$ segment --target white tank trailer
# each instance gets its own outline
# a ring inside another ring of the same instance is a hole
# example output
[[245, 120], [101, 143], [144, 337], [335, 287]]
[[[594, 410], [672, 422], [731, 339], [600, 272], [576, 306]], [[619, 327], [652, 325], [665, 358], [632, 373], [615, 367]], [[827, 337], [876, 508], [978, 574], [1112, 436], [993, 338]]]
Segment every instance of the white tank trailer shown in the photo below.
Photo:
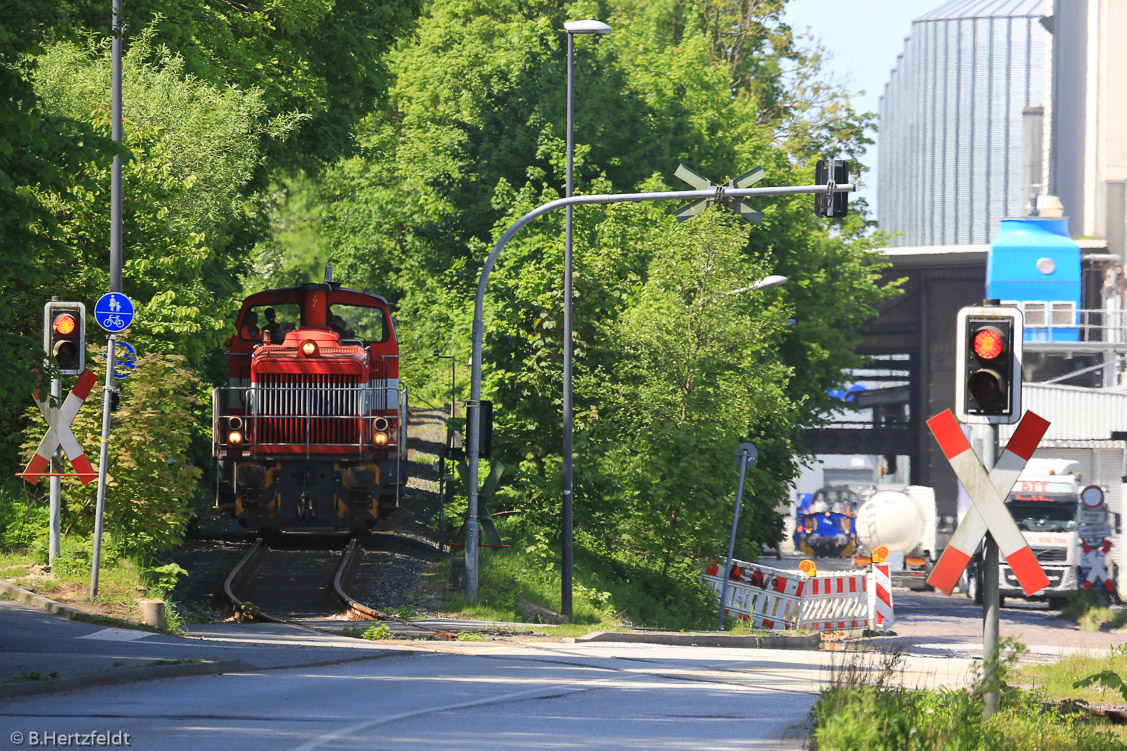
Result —
[[888, 559], [894, 584], [917, 590], [927, 589], [926, 580], [937, 557], [936, 527], [937, 515], [934, 489], [927, 486], [904, 486], [880, 486], [863, 495], [864, 501], [857, 513], [856, 530], [858, 541], [858, 554], [854, 557], [857, 563], [866, 565], [874, 549], [883, 545], [889, 552]]

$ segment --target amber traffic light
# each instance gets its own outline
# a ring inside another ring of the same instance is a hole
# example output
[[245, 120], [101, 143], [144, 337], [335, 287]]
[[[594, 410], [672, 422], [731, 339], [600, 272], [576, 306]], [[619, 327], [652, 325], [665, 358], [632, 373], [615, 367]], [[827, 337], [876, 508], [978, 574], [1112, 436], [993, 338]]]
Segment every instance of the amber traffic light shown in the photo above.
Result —
[[85, 308], [84, 303], [51, 301], [45, 307], [45, 319], [44, 348], [51, 363], [64, 375], [78, 375], [83, 372], [85, 365]]

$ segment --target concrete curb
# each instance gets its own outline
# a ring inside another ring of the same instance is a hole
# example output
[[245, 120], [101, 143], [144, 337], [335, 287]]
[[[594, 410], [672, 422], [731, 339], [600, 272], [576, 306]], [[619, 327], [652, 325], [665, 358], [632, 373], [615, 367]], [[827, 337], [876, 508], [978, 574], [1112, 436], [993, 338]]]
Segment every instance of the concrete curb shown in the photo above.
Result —
[[60, 615], [70, 619], [78, 617], [92, 617], [83, 612], [54, 601], [13, 584], [5, 580], [0, 579], [0, 592], [8, 595], [14, 600], [48, 612]]
[[576, 638], [575, 643], [606, 642], [631, 643], [641, 643], [676, 646], [777, 649], [819, 650], [821, 642], [821, 633], [805, 635], [787, 635], [781, 634], [759, 635], [735, 635], [699, 633], [629, 632], [594, 632], [585, 636]]
[[240, 660], [224, 660], [134, 667], [43, 681], [30, 681], [0, 683], [0, 699], [55, 693], [118, 685], [153, 680], [213, 675], [231, 672], [257, 670], [252, 666]]

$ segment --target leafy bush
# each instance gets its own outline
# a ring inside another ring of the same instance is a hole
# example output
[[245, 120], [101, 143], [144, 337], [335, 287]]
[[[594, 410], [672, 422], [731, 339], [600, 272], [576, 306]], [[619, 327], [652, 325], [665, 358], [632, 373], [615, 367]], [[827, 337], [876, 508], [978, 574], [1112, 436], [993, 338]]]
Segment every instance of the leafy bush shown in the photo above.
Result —
[[21, 481], [17, 481], [22, 487], [15, 486], [15, 482], [5, 481], [0, 487], [0, 550], [9, 550], [31, 547], [39, 539], [47, 539], [49, 523], [49, 510], [47, 504], [40, 503], [38, 493], [30, 492], [27, 486]]
[[[187, 368], [184, 356], [157, 354], [140, 357], [133, 375], [122, 384], [122, 408], [114, 416], [108, 467], [104, 528], [125, 553], [152, 554], [180, 544], [189, 518], [188, 504], [195, 491], [201, 472], [188, 461], [188, 450], [195, 421], [192, 412], [200, 407], [201, 383]], [[93, 531], [98, 482], [82, 485], [74, 478], [64, 479], [62, 529], [67, 534], [86, 536]], [[77, 416], [72, 427], [78, 442], [88, 450], [93, 464], [98, 464], [95, 448], [101, 443], [101, 401], [95, 398]], [[25, 433], [25, 457], [29, 459], [45, 429], [37, 410], [29, 414], [29, 426]], [[97, 353], [89, 353], [88, 360], [97, 362]]]

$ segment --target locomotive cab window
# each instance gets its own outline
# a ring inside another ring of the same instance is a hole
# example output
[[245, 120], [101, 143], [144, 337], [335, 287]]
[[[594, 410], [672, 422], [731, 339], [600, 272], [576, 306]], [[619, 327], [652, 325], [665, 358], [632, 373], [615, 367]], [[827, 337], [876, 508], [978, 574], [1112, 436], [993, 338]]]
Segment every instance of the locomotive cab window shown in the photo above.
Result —
[[367, 307], [337, 303], [330, 306], [328, 319], [329, 327], [341, 335], [342, 339], [369, 342], [381, 342], [386, 341], [390, 333], [386, 315], [382, 309], [374, 307]]
[[287, 333], [297, 328], [301, 320], [301, 307], [291, 302], [271, 305], [260, 305], [252, 307], [245, 311], [238, 332], [240, 338], [246, 341], [263, 341], [265, 332], [272, 344], [282, 344]]

